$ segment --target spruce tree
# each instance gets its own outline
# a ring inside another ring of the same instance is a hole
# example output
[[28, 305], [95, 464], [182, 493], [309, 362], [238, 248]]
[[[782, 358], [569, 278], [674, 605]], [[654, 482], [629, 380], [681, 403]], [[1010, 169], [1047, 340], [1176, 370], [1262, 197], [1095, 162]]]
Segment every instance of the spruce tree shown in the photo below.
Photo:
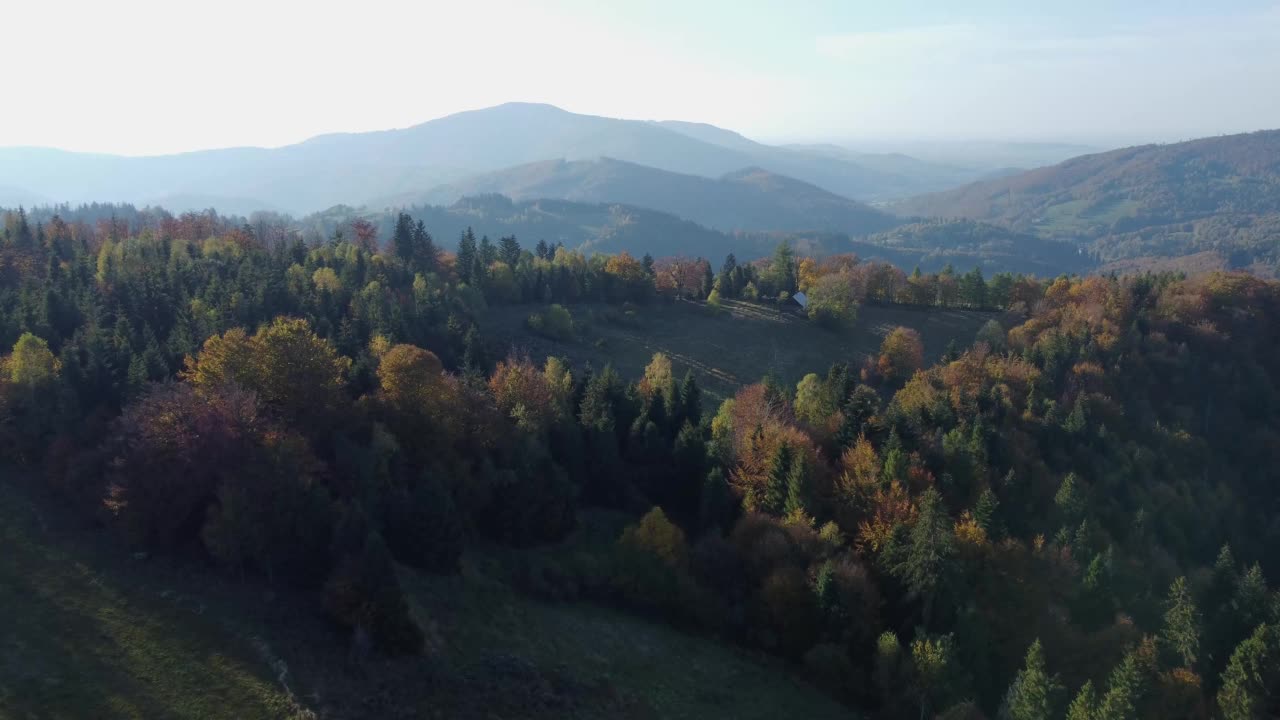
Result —
[[701, 391], [691, 370], [688, 369], [679, 387], [678, 396], [678, 410], [677, 417], [678, 421], [686, 421], [696, 426], [701, 423]]
[[1087, 679], [1067, 710], [1066, 720], [1094, 720], [1097, 703], [1097, 698], [1092, 681]]
[[1003, 534], [999, 531], [998, 522], [999, 500], [991, 488], [987, 487], [983, 491], [974, 507], [973, 514], [976, 523], [986, 532], [988, 537], [994, 539]]
[[793, 460], [787, 474], [787, 496], [783, 510], [783, 514], [788, 516], [797, 512], [809, 513], [809, 471], [803, 455], [796, 455]]
[[455, 267], [461, 281], [468, 283], [473, 282], [473, 274], [477, 259], [477, 250], [476, 241], [472, 230], [469, 226], [463, 233], [460, 239], [456, 256]]
[[411, 265], [414, 259], [415, 249], [413, 240], [414, 232], [414, 226], [409, 215], [401, 211], [397, 216], [392, 238], [393, 249], [399, 260], [407, 266]]
[[497, 249], [487, 235], [483, 235], [478, 246], [479, 259], [484, 269], [486, 269], [498, 259], [498, 253]]
[[521, 249], [516, 237], [512, 235], [500, 237], [498, 253], [500, 259], [514, 270], [519, 262], [521, 253]]
[[1164, 644], [1181, 659], [1184, 667], [1192, 668], [1196, 660], [1200, 642], [1200, 615], [1187, 586], [1186, 577], [1179, 577], [1171, 585], [1167, 602], [1167, 610], [1164, 617], [1165, 623], [1161, 638]]
[[1113, 671], [1110, 677], [1107, 691], [1101, 700], [1094, 718], [1098, 720], [1137, 720], [1137, 701], [1144, 689], [1143, 678], [1135, 655], [1131, 651]]
[[1028, 650], [1023, 668], [1015, 678], [1006, 697], [1006, 711], [1010, 720], [1057, 720], [1058, 697], [1062, 690], [1056, 679], [1048, 674], [1042, 646], [1037, 638]]
[[946, 510], [939, 492], [931, 487], [921, 496], [916, 520], [910, 531], [908, 545], [902, 558], [893, 568], [894, 573], [906, 586], [911, 596], [921, 600], [924, 626], [928, 627], [931, 618], [934, 599], [951, 572], [955, 553], [953, 523]]
[[423, 220], [418, 220], [413, 229], [413, 253], [416, 269], [423, 272], [429, 272], [434, 271], [438, 263], [439, 251], [435, 244], [433, 239], [426, 229]]
[[1280, 709], [1280, 630], [1271, 625], [1259, 625], [1252, 634], [1236, 648], [1222, 677], [1222, 684], [1217, 697], [1217, 703], [1223, 720], [1258, 720], [1275, 716]]
[[834, 561], [828, 560], [822, 564], [815, 580], [815, 593], [818, 607], [830, 628], [838, 628], [843, 624], [844, 616], [838, 581], [836, 580]]
[[792, 462], [792, 450], [788, 444], [782, 443], [773, 454], [761, 504], [761, 509], [765, 512], [775, 515], [782, 513], [784, 509], [788, 495], [788, 483]]

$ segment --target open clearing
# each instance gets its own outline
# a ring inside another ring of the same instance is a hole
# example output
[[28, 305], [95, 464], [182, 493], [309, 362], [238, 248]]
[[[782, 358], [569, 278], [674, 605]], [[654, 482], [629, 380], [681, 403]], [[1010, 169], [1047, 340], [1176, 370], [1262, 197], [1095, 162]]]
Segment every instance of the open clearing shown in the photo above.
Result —
[[997, 316], [989, 312], [948, 309], [926, 309], [864, 305], [853, 328], [837, 331], [824, 330], [794, 312], [781, 312], [769, 306], [730, 301], [719, 314], [702, 303], [680, 302], [639, 307], [632, 318], [624, 318], [621, 308], [599, 304], [568, 305], [580, 332], [573, 341], [561, 342], [535, 335], [524, 326], [525, 321], [539, 306], [523, 305], [492, 308], [484, 320], [482, 335], [498, 339], [507, 347], [495, 348], [501, 355], [513, 349], [539, 360], [549, 355], [565, 356], [576, 365], [590, 363], [596, 370], [611, 362], [626, 380], [639, 377], [655, 352], [668, 354], [681, 376], [686, 368], [693, 369], [701, 386], [717, 401], [731, 395], [740, 387], [757, 381], [771, 371], [791, 387], [809, 372], [823, 373], [835, 362], [846, 361], [858, 367], [866, 357], [878, 351], [882, 338], [898, 325], [916, 329], [923, 337], [927, 364], [936, 360], [953, 339], [962, 348], [970, 344], [983, 323]]
[[851, 712], [795, 678], [782, 663], [618, 611], [581, 602], [542, 602], [517, 591], [507, 582], [510, 566], [554, 557], [580, 542], [614, 542], [617, 527], [587, 524], [570, 542], [542, 549], [467, 551], [462, 576], [436, 577], [400, 569], [413, 611], [428, 629], [429, 649], [422, 657], [352, 661], [344, 638], [320, 616], [318, 598], [224, 575], [165, 558], [135, 559], [103, 534], [50, 512], [27, 483], [0, 475], [0, 720], [111, 718], [511, 718], [773, 718], [777, 717], [850, 718]]

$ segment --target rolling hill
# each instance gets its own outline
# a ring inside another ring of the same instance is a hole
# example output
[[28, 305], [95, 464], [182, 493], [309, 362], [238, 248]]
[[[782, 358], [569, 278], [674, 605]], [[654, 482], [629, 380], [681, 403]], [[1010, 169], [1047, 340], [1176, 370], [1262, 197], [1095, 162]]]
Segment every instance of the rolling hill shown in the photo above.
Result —
[[[441, 247], [455, 249], [460, 235], [467, 228], [493, 239], [512, 234], [528, 249], [541, 240], [590, 253], [627, 251], [635, 255], [706, 257], [716, 264], [731, 251], [742, 262], [768, 257], [782, 240], [791, 243], [798, 253], [818, 257], [850, 252], [864, 259], [890, 263], [908, 270], [918, 265], [923, 271], [937, 271], [949, 264], [962, 271], [981, 266], [988, 273], [1007, 271], [1052, 276], [1064, 272], [1086, 272], [1094, 263], [1072, 244], [1050, 240], [993, 225], [963, 221], [915, 223], [868, 235], [853, 237], [846, 233], [830, 231], [718, 231], [664, 212], [616, 203], [593, 203], [554, 199], [514, 200], [499, 194], [468, 196], [450, 205], [414, 205], [405, 210], [416, 220], [421, 220]], [[399, 208], [378, 210], [337, 206], [301, 219], [299, 229], [314, 240], [329, 236], [359, 216], [378, 225], [380, 238], [390, 237]]]
[[126, 202], [151, 205], [173, 197], [235, 204], [236, 209], [273, 207], [300, 214], [344, 203], [358, 205], [382, 198], [420, 192], [474, 175], [556, 158], [571, 161], [609, 157], [672, 172], [715, 178], [746, 168], [759, 167], [808, 182], [835, 194], [864, 199], [887, 199], [937, 189], [931, 180], [861, 165], [856, 160], [760, 144], [723, 129], [691, 123], [662, 123], [574, 114], [549, 105], [512, 103], [490, 108], [459, 113], [402, 129], [375, 132], [328, 134], [282, 148], [232, 148], [150, 157], [131, 157], [69, 152], [44, 148], [0, 148], [0, 183], [14, 197], [41, 197], [53, 202]]
[[1280, 258], [1280, 131], [1266, 131], [1163, 145], [1148, 145], [1083, 156], [1048, 167], [899, 202], [892, 207], [902, 215], [967, 218], [1001, 224], [1015, 230], [1075, 242], [1103, 262], [1140, 258], [1170, 258], [1210, 252], [1218, 256], [1221, 264], [1275, 272]]
[[[463, 197], [495, 193], [517, 200], [558, 199], [589, 203], [619, 203], [663, 211], [719, 230], [828, 230], [858, 235], [881, 231], [898, 223], [893, 216], [858, 202], [833, 194], [813, 185], [758, 168], [747, 168], [716, 179], [670, 172], [619, 160], [605, 158], [581, 161], [548, 160], [486, 174], [438, 188], [418, 199], [434, 204], [450, 204]], [[401, 205], [407, 203], [392, 201], [384, 204]]]

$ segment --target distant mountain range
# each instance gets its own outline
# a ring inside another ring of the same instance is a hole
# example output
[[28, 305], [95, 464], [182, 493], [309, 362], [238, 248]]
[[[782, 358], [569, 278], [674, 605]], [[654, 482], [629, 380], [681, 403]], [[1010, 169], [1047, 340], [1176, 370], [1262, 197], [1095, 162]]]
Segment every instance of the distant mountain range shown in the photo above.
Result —
[[1280, 130], [1199, 139], [1175, 144], [1139, 146], [1074, 158], [1056, 165], [902, 201], [891, 207], [901, 215], [975, 219], [1000, 224], [1017, 231], [1071, 242], [1086, 248], [1100, 263], [1148, 257], [1154, 259], [1196, 255], [1198, 264], [1204, 264], [1203, 252], [1217, 254], [1221, 265], [1275, 272], [1280, 263]]
[[213, 207], [223, 214], [246, 215], [261, 209], [303, 216], [308, 227], [326, 227], [355, 212], [386, 221], [397, 209], [410, 207], [449, 245], [463, 227], [590, 249], [713, 256], [732, 250], [744, 258], [762, 255], [783, 236], [815, 254], [850, 251], [928, 267], [948, 263], [1051, 274], [1100, 268], [1181, 267], [1240, 267], [1280, 275], [1280, 130], [1082, 155], [1025, 172], [1009, 165], [1060, 157], [1083, 146], [1042, 143], [915, 144], [922, 154], [868, 153], [828, 144], [771, 146], [722, 128], [693, 122], [625, 120], [576, 114], [547, 105], [515, 103], [457, 114], [396, 131], [325, 135], [279, 149], [241, 148], [136, 158], [32, 148], [0, 149], [0, 206], [97, 201], [160, 205], [173, 212]]
[[392, 199], [378, 205], [397, 206], [422, 203], [449, 205], [464, 197], [485, 194], [501, 194], [517, 201], [541, 199], [559, 199], [590, 203], [619, 203], [663, 211], [718, 230], [804, 231], [821, 230], [860, 235], [882, 231], [900, 223], [891, 215], [810, 184], [755, 167], [732, 172], [716, 179], [671, 172], [629, 162], [604, 158], [578, 161], [548, 160], [472, 177], [421, 195]]
[[725, 129], [693, 123], [626, 120], [576, 114], [549, 105], [514, 103], [456, 114], [403, 129], [362, 133], [330, 134], [276, 149], [234, 148], [150, 157], [126, 157], [34, 148], [0, 148], [0, 182], [12, 197], [44, 198], [54, 202], [120, 201], [162, 205], [174, 210], [213, 208], [278, 209], [301, 215], [342, 203], [356, 205], [429, 191], [442, 184], [461, 182], [471, 176], [549, 160], [580, 161], [607, 157], [677, 173], [713, 178], [754, 167], [795, 178], [851, 199], [884, 200], [940, 189], [979, 177], [984, 171], [956, 171], [921, 162], [860, 161], [857, 157], [760, 144]]

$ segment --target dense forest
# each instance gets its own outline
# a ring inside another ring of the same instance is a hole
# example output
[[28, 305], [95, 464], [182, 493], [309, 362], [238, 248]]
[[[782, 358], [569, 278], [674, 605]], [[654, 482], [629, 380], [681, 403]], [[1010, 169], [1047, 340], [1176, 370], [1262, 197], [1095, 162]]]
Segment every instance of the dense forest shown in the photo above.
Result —
[[[1280, 596], [1266, 581], [1280, 575], [1280, 396], [1280, 284], [1243, 274], [1038, 278], [971, 271], [912, 272], [846, 255], [806, 258], [784, 242], [760, 262], [608, 254], [461, 232], [455, 253], [445, 252], [427, 222], [402, 213], [386, 228], [357, 216], [318, 232], [278, 224], [98, 206], [40, 214], [6, 213], [0, 237], [0, 346], [10, 349], [0, 374], [0, 445], [5, 457], [127, 549], [204, 560], [223, 572], [314, 592], [315, 606], [357, 646], [391, 656], [421, 652], [425, 632], [408, 610], [399, 579], [407, 568], [448, 575], [479, 542], [525, 547], [558, 542], [594, 507], [627, 512], [633, 521], [616, 539], [563, 562], [527, 568], [523, 590], [551, 600], [584, 600], [628, 609], [681, 628], [783, 657], [807, 680], [873, 717], [972, 719], [1269, 718], [1280, 714]], [[705, 405], [696, 378], [657, 353], [641, 377], [505, 352], [503, 338], [482, 338], [476, 320], [490, 305], [528, 305], [531, 329], [571, 337], [575, 302], [610, 302], [624, 315], [655, 303], [696, 302], [711, 312], [729, 299], [786, 307], [804, 291], [810, 320], [839, 333], [867, 302], [999, 310], [973, 341], [926, 368], [918, 334], [893, 329], [873, 358], [850, 358], [789, 388], [767, 375], [716, 407]]]
[[1059, 164], [899, 202], [895, 209], [905, 214], [953, 218], [958, 217], [1001, 223], [1017, 231], [1078, 243], [1100, 262], [1149, 257], [1169, 258], [1211, 252], [1219, 255], [1219, 266], [1250, 269], [1274, 277], [1280, 270], [1280, 258], [1274, 238], [1280, 218], [1280, 167], [1275, 159], [1280, 148], [1280, 131], [1271, 130], [1162, 145], [1145, 145], [1078, 157]]

